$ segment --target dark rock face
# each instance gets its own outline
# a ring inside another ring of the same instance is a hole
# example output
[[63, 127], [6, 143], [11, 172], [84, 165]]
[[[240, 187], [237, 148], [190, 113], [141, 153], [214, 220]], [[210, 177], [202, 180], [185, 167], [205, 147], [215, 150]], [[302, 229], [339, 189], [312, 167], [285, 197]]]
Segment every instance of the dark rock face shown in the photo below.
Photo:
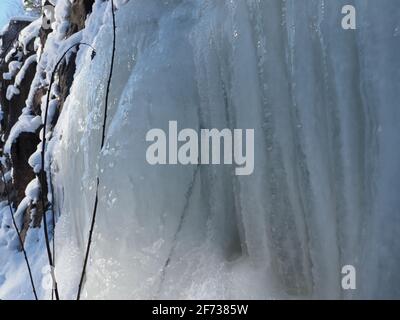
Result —
[[[0, 147], [2, 148], [5, 140], [6, 140], [13, 125], [14, 125], [20, 114], [25, 101], [14, 101], [17, 103], [12, 103], [6, 99], [6, 94], [8, 86], [14, 82], [14, 79], [9, 80], [3, 79], [3, 73], [8, 72], [8, 65], [5, 61], [7, 54], [13, 49], [19, 34], [30, 22], [24, 21], [12, 20], [4, 33], [0, 36], [2, 45], [0, 52], [0, 75], [1, 79], [0, 90], [0, 105], [2, 106], [3, 116], [1, 122], [0, 121], [1, 127], [2, 139], [0, 139]], [[36, 68], [36, 64], [29, 69], [30, 83], [34, 76]], [[22, 89], [23, 93], [21, 93], [20, 97], [27, 97], [29, 90], [29, 85], [28, 86]], [[20, 110], [15, 110], [9, 106], [16, 106]], [[25, 59], [29, 57], [28, 55]]]
[[[14, 96], [11, 100], [6, 102], [4, 105], [8, 107], [7, 109], [7, 113], [3, 113], [7, 116], [5, 126], [6, 124], [5, 137], [8, 137], [11, 129], [17, 121], [22, 112], [22, 110], [25, 106], [25, 102], [28, 97], [30, 89], [30, 86], [34, 78], [36, 70], [37, 64], [36, 62], [31, 63], [26, 72], [24, 79], [18, 89], [20, 90], [20, 94]], [[31, 54], [25, 57], [22, 61], [23, 64]]]
[[22, 132], [18, 137], [14, 143], [11, 148], [11, 164], [14, 170], [13, 175], [13, 186], [16, 192], [15, 199], [16, 203], [20, 203], [25, 196], [25, 192], [26, 186], [36, 177], [31, 167], [29, 166], [28, 161], [29, 157], [36, 151], [36, 146], [40, 141], [37, 134], [35, 133]]
[[68, 33], [69, 36], [83, 29], [84, 27], [87, 16], [92, 12], [92, 8], [94, 1], [95, 0], [77, 0], [72, 4], [71, 13], [71, 22], [70, 20], [71, 25], [69, 30]]
[[[11, 165], [13, 169], [13, 177], [12, 186], [15, 191], [12, 198], [13, 198], [14, 202], [19, 204], [25, 198], [25, 190], [27, 186], [35, 177], [34, 173], [28, 162], [29, 157], [36, 151], [36, 147], [40, 140], [37, 133], [32, 133], [24, 132], [20, 134], [11, 148]], [[23, 224], [21, 230], [21, 235], [24, 240], [31, 221], [35, 216], [30, 210], [26, 210], [23, 220]]]
[[[33, 40], [27, 45], [28, 53], [24, 55], [22, 48], [18, 43], [17, 39], [19, 34], [30, 22], [24, 21], [11, 21], [7, 31], [2, 35], [2, 42], [3, 48], [0, 69], [1, 78], [0, 101], [2, 108], [1, 133], [1, 148], [3, 148], [12, 128], [18, 120], [29, 94], [32, 82], [35, 76], [37, 63], [33, 61], [27, 68], [23, 79], [17, 87], [20, 94], [14, 95], [9, 101], [6, 97], [7, 89], [9, 85], [13, 85], [15, 81], [15, 75], [9, 80], [3, 78], [3, 73], [9, 71], [9, 62], [18, 61], [23, 66], [27, 59], [34, 54]], [[22, 132], [12, 145], [10, 154], [7, 160], [8, 168], [3, 169], [5, 172], [12, 168], [12, 179], [8, 184], [7, 188], [11, 195], [9, 195], [14, 207], [17, 207], [25, 196], [25, 190], [30, 181], [36, 177], [28, 161], [29, 157], [36, 151], [36, 146], [40, 141], [37, 133]], [[21, 235], [24, 240], [30, 222], [30, 215], [26, 212], [23, 218], [23, 225], [21, 229]], [[6, 62], [5, 57], [12, 49], [16, 49], [14, 53], [10, 56], [10, 60]], [[2, 200], [8, 199], [5, 193], [5, 188], [3, 186]]]
[[[15, 83], [15, 75], [10, 79], [3, 79], [3, 73], [9, 72], [9, 62], [18, 61], [23, 66], [26, 60], [35, 53], [34, 48], [34, 39], [24, 48], [29, 52], [22, 50], [22, 45], [18, 43], [18, 36], [22, 29], [29, 25], [30, 21], [12, 21], [2, 36], [2, 45], [0, 59], [0, 75], [1, 79], [0, 96], [0, 103], [2, 108], [0, 148], [0, 153], [3, 153], [4, 144], [10, 134], [11, 129], [16, 123], [21, 114], [30, 93], [33, 97], [30, 114], [34, 116], [41, 115], [42, 100], [49, 90], [48, 85], [45, 84], [37, 88], [31, 88], [35, 76], [39, 76], [44, 79], [46, 75], [36, 73], [41, 72], [36, 62], [32, 62], [26, 70], [23, 81], [17, 87], [20, 93], [13, 96], [10, 100], [6, 99], [7, 88]], [[39, 134], [41, 127], [34, 132], [21, 132], [11, 146], [10, 154], [3, 158], [3, 171], [7, 172], [12, 169], [12, 179], [8, 181], [7, 186], [12, 204], [16, 208], [25, 197], [25, 191], [28, 184], [37, 176], [28, 162], [29, 158], [36, 150], [41, 140]], [[57, 80], [53, 87], [58, 86], [57, 94], [58, 106], [50, 125], [55, 126], [73, 82], [76, 66], [75, 62], [76, 53], [70, 56], [67, 62], [62, 62], [57, 72]], [[70, 26], [66, 34], [67, 38], [84, 28], [87, 16], [91, 13], [94, 0], [77, 0], [72, 3], [70, 18]], [[21, 235], [24, 240], [30, 227], [39, 227], [42, 221], [44, 209], [40, 201], [30, 203], [23, 216]], [[41, 28], [38, 35], [42, 47], [44, 47], [48, 36], [52, 31], [51, 29], [45, 30]], [[0, 201], [7, 199], [5, 192], [4, 183], [0, 180]], [[47, 182], [41, 187], [46, 200], [45, 204], [46, 208], [52, 206], [47, 201]], [[5, 56], [15, 48], [15, 52], [9, 55], [9, 61], [5, 62]]]
[[11, 20], [7, 28], [3, 34], [0, 37], [2, 40], [1, 52], [0, 59], [1, 63], [3, 63], [3, 59], [7, 54], [17, 38], [21, 30], [23, 29], [31, 23], [28, 21], [15, 20]]

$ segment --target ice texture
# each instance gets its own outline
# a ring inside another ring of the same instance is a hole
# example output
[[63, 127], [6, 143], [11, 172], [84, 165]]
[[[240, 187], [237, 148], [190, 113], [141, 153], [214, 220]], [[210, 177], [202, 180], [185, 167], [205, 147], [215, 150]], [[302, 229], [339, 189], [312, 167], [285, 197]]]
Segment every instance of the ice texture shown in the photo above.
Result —
[[[400, 7], [397, 0], [323, 1], [274, 0], [186, 1], [120, 1], [117, 13], [117, 50], [107, 123], [105, 148], [100, 149], [106, 83], [110, 66], [112, 33], [109, 2], [96, 1], [81, 36], [83, 41], [94, 45], [97, 54], [92, 61], [90, 50], [82, 47], [78, 53], [75, 80], [48, 147], [54, 187], [54, 206], [58, 219], [55, 232], [56, 272], [61, 298], [75, 299], [85, 251], [93, 208], [97, 175], [100, 180], [98, 213], [82, 299], [166, 299], [373, 298], [400, 298], [400, 242], [396, 240], [400, 232], [400, 125], [400, 110], [397, 97], [400, 91], [399, 26]], [[177, 121], [180, 128], [224, 128], [255, 129], [255, 170], [252, 176], [234, 176], [234, 166], [150, 166], [146, 161], [146, 132], [154, 128], [167, 129], [169, 120]], [[341, 8], [350, 2], [357, 8], [357, 30], [342, 30], [341, 25]], [[342, 265], [355, 265], [357, 272], [357, 291], [343, 291], [341, 287]], [[36, 250], [35, 271], [45, 264], [45, 252]], [[0, 285], [0, 295], [18, 298], [19, 292]], [[42, 297], [50, 297], [50, 290], [41, 290]]]

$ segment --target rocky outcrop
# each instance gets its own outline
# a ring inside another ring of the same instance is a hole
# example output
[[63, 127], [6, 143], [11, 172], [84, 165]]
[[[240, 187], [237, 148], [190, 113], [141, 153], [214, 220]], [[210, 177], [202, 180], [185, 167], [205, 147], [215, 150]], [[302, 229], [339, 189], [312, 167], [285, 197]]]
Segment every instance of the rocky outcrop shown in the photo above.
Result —
[[[7, 28], [0, 37], [2, 45], [1, 47], [0, 62], [0, 76], [1, 80], [0, 91], [0, 103], [2, 107], [1, 132], [2, 133], [1, 146], [7, 138], [10, 131], [21, 113], [22, 107], [25, 103], [24, 96], [26, 98], [30, 88], [30, 83], [32, 80], [36, 69], [36, 65], [31, 65], [28, 76], [30, 78], [30, 82], [26, 81], [21, 87], [22, 91], [20, 95], [13, 97], [12, 101], [10, 101], [6, 98], [8, 86], [14, 83], [15, 79], [15, 76], [9, 79], [6, 79], [2, 76], [9, 71], [9, 63], [13, 61], [17, 61], [20, 56], [22, 55], [22, 51], [21, 47], [17, 45], [18, 41], [18, 37], [22, 29], [28, 26], [31, 22], [23, 20], [11, 20]], [[21, 58], [22, 62], [29, 56], [32, 54], [30, 54]], [[11, 51], [15, 52], [12, 54], [9, 52]]]
[[[10, 172], [11, 179], [7, 182], [13, 207], [18, 208], [26, 196], [26, 189], [29, 183], [41, 173], [35, 172], [29, 163], [29, 159], [36, 150], [41, 140], [39, 134], [42, 126], [28, 130], [21, 130], [16, 133], [12, 131], [22, 114], [27, 114], [33, 118], [39, 116], [44, 108], [43, 101], [48, 92], [49, 86], [47, 80], [49, 76], [38, 66], [37, 59], [32, 59], [39, 47], [44, 48], [49, 34], [53, 31], [44, 29], [39, 26], [38, 34], [28, 41], [22, 42], [18, 41], [18, 37], [23, 29], [29, 27], [30, 21], [11, 21], [9, 26], [2, 36], [2, 47], [0, 65], [1, 85], [0, 89], [1, 119], [1, 129], [0, 150], [3, 156], [2, 161], [4, 172]], [[75, 62], [76, 54], [72, 54], [67, 60], [60, 65], [57, 76], [57, 81], [52, 89], [56, 88], [57, 96], [51, 97], [57, 100], [56, 110], [50, 124], [53, 128], [56, 124], [60, 113], [72, 85], [76, 68]], [[84, 28], [86, 19], [92, 8], [94, 0], [78, 0], [73, 2], [70, 9], [69, 27], [65, 35], [66, 39]], [[24, 239], [29, 228], [40, 226], [44, 210], [39, 201], [31, 201], [27, 206], [22, 208], [21, 234]], [[49, 187], [45, 184], [41, 188], [46, 197], [45, 207], [49, 209], [50, 205], [47, 201], [47, 191]], [[0, 188], [2, 201], [6, 199], [4, 184]], [[9, 150], [5, 150], [5, 143], [8, 139], [11, 146]], [[30, 100], [29, 111], [26, 107], [26, 99]], [[23, 68], [23, 75], [17, 76]], [[35, 80], [40, 79], [34, 87]], [[37, 38], [39, 44], [34, 45]]]
[[83, 29], [85, 25], [85, 23], [87, 16], [91, 13], [94, 2], [94, 0], [77, 0], [72, 4], [71, 9], [70, 26], [69, 30], [67, 34], [69, 36]]
[[[16, 74], [9, 75], [10, 67], [10, 63], [18, 64], [22, 67], [27, 59], [34, 54], [33, 43], [28, 44], [30, 49], [27, 54], [23, 54], [22, 48], [18, 43], [18, 37], [22, 29], [28, 26], [31, 22], [24, 20], [12, 20], [1, 36], [2, 43], [0, 61], [0, 65], [1, 85], [0, 89], [1, 119], [1, 135], [0, 146], [3, 154], [4, 142], [8, 139], [11, 130], [21, 114], [30, 90], [30, 86], [34, 77], [36, 70], [36, 61], [29, 65], [21, 82], [15, 86], [20, 93], [13, 95], [11, 99], [7, 99], [7, 93], [9, 86], [15, 85]], [[8, 190], [10, 198], [16, 208], [25, 196], [25, 190], [28, 184], [35, 176], [33, 171], [27, 162], [30, 156], [36, 148], [38, 141], [37, 133], [32, 133], [24, 132], [19, 135], [12, 147], [10, 155], [3, 159], [3, 172], [9, 171], [12, 167], [12, 178], [7, 181], [8, 185], [6, 190], [3, 184], [5, 181], [1, 180], [0, 196], [2, 201], [8, 199], [6, 192]]]

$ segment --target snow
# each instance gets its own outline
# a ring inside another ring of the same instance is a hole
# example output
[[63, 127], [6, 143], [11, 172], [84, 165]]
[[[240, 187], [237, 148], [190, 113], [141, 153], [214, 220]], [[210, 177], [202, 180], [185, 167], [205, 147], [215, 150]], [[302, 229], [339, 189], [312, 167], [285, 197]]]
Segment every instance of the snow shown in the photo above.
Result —
[[37, 17], [31, 16], [14, 16], [10, 18], [10, 20], [21, 21], [29, 22], [33, 22], [33, 21], [37, 20]]
[[[21, 57], [19, 52], [18, 51], [16, 55], [14, 55], [16, 52], [17, 51], [16, 48], [12, 48], [8, 53], [5, 58], [5, 62], [8, 63], [13, 56], [17, 58], [18, 60]], [[4, 79], [4, 75], [3, 73], [3, 77]], [[5, 79], [8, 80], [10, 79]]]
[[20, 86], [25, 77], [26, 73], [28, 69], [32, 63], [37, 62], [37, 55], [35, 54], [27, 58], [22, 67], [18, 73], [15, 79], [15, 84], [18, 88]]
[[[23, 64], [19, 61], [11, 61], [8, 65], [9, 70], [7, 73], [3, 73], [3, 80], [11, 80], [15, 77], [14, 84], [9, 85], [7, 88], [6, 99], [10, 101], [15, 95], [19, 95], [20, 93], [19, 86], [20, 88], [21, 84], [25, 77], [26, 73], [28, 69], [32, 63], [36, 62], [37, 58], [37, 54], [32, 54], [34, 55], [29, 56]], [[15, 49], [12, 49], [5, 59], [6, 63], [15, 52]]]
[[3, 79], [7, 80], [11, 80], [17, 73], [20, 69], [22, 64], [20, 61], [11, 61], [8, 65], [9, 70], [7, 73], [3, 73]]
[[[3, 279], [3, 282], [0, 281], [0, 295], [2, 298], [7, 297], [10, 299], [33, 299], [33, 294], [31, 289], [27, 271], [22, 252], [17, 251], [18, 241], [16, 233], [13, 227], [7, 202], [5, 201], [0, 204], [0, 280]], [[45, 256], [41, 253], [46, 249], [41, 235], [43, 230], [39, 229], [30, 229], [26, 239], [25, 246], [31, 265], [36, 288], [40, 296], [44, 298], [50, 299], [41, 283], [44, 276], [43, 267], [46, 263]], [[29, 199], [25, 198], [21, 203], [21, 208], [28, 204]]]
[[27, 186], [26, 191], [25, 190], [26, 197], [30, 199], [30, 201], [37, 202], [39, 198], [40, 192], [40, 184], [38, 179], [37, 177], [31, 181]]
[[34, 21], [34, 22], [30, 24], [25, 28], [21, 31], [18, 39], [23, 48], [25, 54], [29, 53], [28, 52], [28, 46], [31, 41], [35, 38], [38, 37], [40, 29], [42, 25], [42, 19], [40, 18], [35, 20]]
[[37, 149], [30, 157], [28, 161], [29, 164], [33, 169], [36, 174], [38, 174], [41, 170], [42, 165], [41, 164], [41, 157], [42, 145], [42, 141], [37, 147]]
[[6, 98], [6, 99], [10, 101], [14, 96], [14, 95], [18, 95], [20, 94], [20, 90], [14, 85], [10, 85], [7, 87]]
[[11, 181], [12, 177], [11, 175], [11, 171], [12, 170], [8, 171], [4, 174], [4, 180], [2, 177], [2, 181], [8, 182]]
[[9, 136], [4, 146], [4, 153], [8, 155], [11, 151], [12, 144], [13, 144], [20, 134], [22, 132], [36, 132], [42, 123], [41, 121], [41, 117], [40, 116], [28, 115], [24, 114], [19, 117], [19, 118], [17, 122], [12, 128], [10, 132]]

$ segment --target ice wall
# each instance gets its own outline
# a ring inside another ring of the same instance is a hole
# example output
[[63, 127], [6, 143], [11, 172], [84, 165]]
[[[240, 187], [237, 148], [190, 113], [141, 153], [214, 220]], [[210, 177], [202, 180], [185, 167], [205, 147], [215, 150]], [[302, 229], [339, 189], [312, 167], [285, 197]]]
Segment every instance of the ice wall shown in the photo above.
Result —
[[[372, 1], [275, 0], [187, 1], [131, 0], [117, 10], [117, 52], [105, 149], [99, 152], [106, 80], [110, 63], [112, 34], [109, 4], [97, 1], [81, 37], [96, 47], [97, 56], [91, 61], [89, 51], [81, 49], [78, 56], [78, 68], [70, 95], [58, 122], [52, 143], [55, 198], [60, 216], [56, 229], [56, 269], [61, 298], [75, 298], [94, 201], [96, 175], [100, 176], [100, 200], [92, 250], [83, 294], [84, 298], [367, 298], [400, 297], [400, 278], [398, 274], [400, 246], [396, 238], [400, 231], [399, 199], [400, 182], [400, 116], [397, 97], [400, 87], [400, 31], [400, 8], [397, 0]], [[169, 120], [177, 120], [180, 128], [254, 128], [256, 133], [255, 173], [251, 176], [236, 177], [231, 166], [150, 166], [146, 161], [146, 132], [153, 128], [167, 129]], [[349, 293], [341, 290], [341, 267], [348, 264], [357, 267], [357, 290]], [[341, 7], [352, 3], [357, 9], [357, 31], [344, 30], [340, 27]]]

